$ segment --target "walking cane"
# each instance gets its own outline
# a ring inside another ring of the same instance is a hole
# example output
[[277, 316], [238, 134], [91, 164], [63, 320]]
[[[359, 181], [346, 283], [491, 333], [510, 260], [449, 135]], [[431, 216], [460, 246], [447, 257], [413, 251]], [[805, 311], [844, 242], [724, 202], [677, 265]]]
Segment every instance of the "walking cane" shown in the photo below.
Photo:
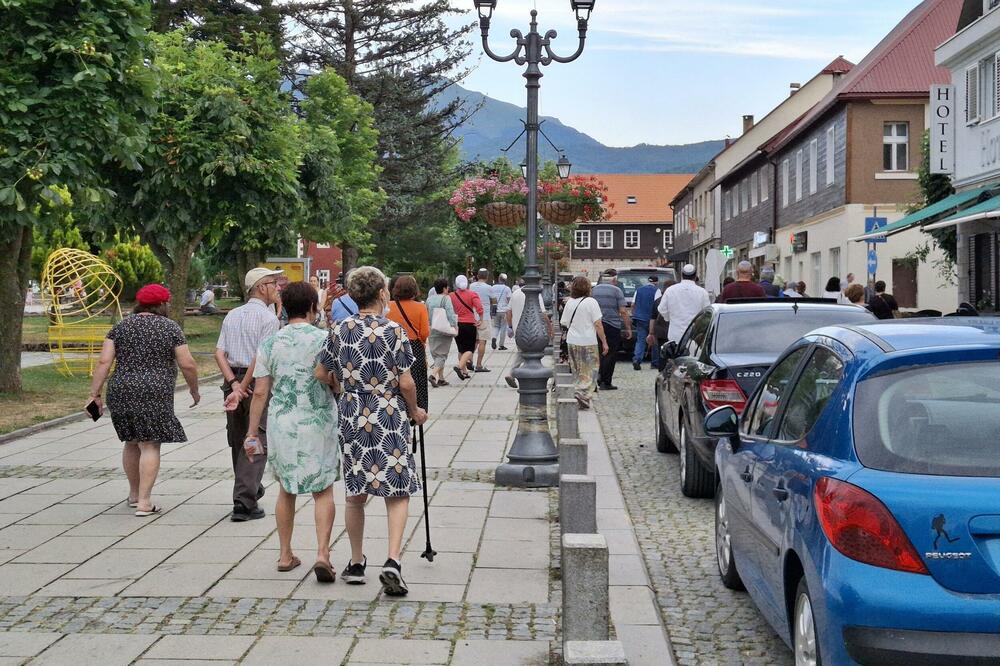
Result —
[[426, 466], [425, 453], [424, 430], [422, 425], [418, 425], [418, 432], [422, 478], [423, 482], [423, 496], [425, 512], [424, 517], [426, 536], [426, 549], [420, 556], [426, 559], [432, 563], [437, 552], [432, 549], [431, 543], [429, 519], [429, 507]]

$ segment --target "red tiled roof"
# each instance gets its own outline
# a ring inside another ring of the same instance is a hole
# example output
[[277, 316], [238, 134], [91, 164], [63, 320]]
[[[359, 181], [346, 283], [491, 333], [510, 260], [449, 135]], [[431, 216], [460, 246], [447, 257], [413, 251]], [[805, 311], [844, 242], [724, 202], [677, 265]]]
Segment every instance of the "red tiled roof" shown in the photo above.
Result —
[[[693, 174], [592, 174], [608, 186], [608, 200], [615, 205], [610, 223], [668, 223], [673, 221], [673, 212], [669, 204], [680, 190], [684, 188], [692, 178]], [[636, 202], [632, 204], [628, 203], [628, 197], [635, 197]]]
[[818, 103], [796, 123], [785, 131], [781, 140], [772, 139], [767, 145], [768, 152], [781, 148], [839, 101], [853, 99], [892, 98], [919, 98], [928, 96], [930, 85], [950, 83], [950, 71], [934, 65], [934, 49], [954, 34], [964, 0], [924, 0], [901, 21], [863, 60], [850, 70], [826, 97]]

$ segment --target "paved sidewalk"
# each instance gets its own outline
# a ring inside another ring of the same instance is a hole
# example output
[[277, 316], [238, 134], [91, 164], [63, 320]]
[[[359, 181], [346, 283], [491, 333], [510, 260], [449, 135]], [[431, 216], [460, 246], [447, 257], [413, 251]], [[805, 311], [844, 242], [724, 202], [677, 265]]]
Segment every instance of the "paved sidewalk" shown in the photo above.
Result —
[[[405, 600], [383, 598], [373, 570], [366, 586], [320, 585], [310, 572], [314, 538], [311, 500], [300, 498], [293, 543], [304, 567], [286, 574], [275, 571], [278, 544], [273, 517], [274, 483], [266, 473], [265, 520], [231, 524], [231, 469], [219, 396], [207, 389], [204, 404], [190, 411], [178, 397], [178, 410], [190, 442], [164, 445], [161, 471], [153, 499], [165, 508], [162, 515], [140, 520], [125, 504], [127, 489], [120, 467], [121, 447], [108, 420], [75, 423], [0, 445], [0, 664], [128, 663], [273, 663], [281, 658], [291, 663], [534, 664], [559, 663], [559, 595], [557, 491], [496, 489], [492, 473], [515, 434], [517, 395], [501, 379], [512, 354], [492, 351], [487, 361], [494, 372], [476, 375], [465, 385], [431, 390], [431, 422], [425, 427], [433, 546], [439, 552], [432, 564], [419, 557], [425, 547], [422, 497], [412, 499], [402, 570], [411, 590]], [[595, 414], [583, 414], [580, 429], [591, 442], [591, 473], [599, 476], [599, 525], [611, 546], [612, 615], [618, 637], [625, 642], [632, 664], [665, 664], [669, 653], [636, 541]], [[384, 503], [374, 499], [368, 506], [367, 555], [374, 570], [386, 558]], [[343, 526], [343, 485], [337, 484], [332, 560], [339, 573], [349, 558], [349, 548]]]

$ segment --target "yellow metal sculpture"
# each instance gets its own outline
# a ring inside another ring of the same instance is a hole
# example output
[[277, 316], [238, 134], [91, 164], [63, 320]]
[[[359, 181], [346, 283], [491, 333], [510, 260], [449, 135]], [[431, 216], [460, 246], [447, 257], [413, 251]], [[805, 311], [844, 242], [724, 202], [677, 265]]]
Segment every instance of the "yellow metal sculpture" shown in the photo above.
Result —
[[119, 298], [122, 288], [122, 280], [110, 266], [97, 257], [85, 251], [72, 248], [61, 248], [51, 253], [45, 263], [41, 279], [41, 288], [49, 316], [48, 341], [55, 367], [64, 376], [90, 376], [99, 357], [104, 338], [112, 325], [122, 318]]

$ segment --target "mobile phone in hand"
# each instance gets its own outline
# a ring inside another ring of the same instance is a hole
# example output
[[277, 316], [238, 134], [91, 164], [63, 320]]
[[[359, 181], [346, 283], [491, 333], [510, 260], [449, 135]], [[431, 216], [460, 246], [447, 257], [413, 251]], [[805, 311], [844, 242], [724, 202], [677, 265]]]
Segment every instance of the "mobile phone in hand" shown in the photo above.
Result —
[[87, 405], [85, 409], [92, 419], [95, 422], [100, 418], [101, 414], [100, 408], [95, 400], [91, 400]]

